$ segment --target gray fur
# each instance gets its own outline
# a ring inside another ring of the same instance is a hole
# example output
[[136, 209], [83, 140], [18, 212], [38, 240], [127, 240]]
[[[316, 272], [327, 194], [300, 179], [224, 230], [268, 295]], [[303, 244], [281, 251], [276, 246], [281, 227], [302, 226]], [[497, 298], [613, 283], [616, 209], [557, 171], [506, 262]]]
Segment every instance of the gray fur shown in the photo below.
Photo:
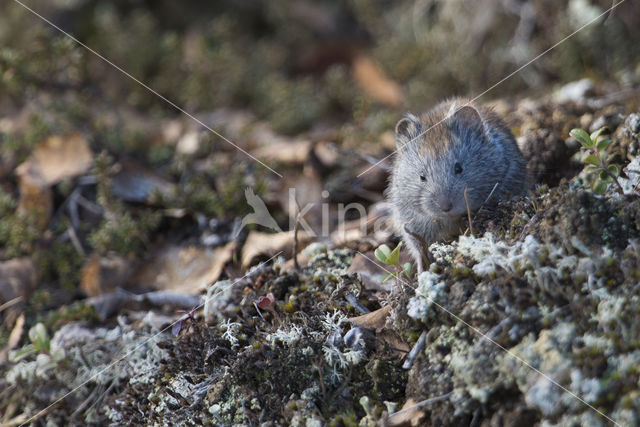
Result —
[[[429, 112], [419, 117], [409, 115], [398, 123], [396, 130], [396, 141], [398, 149], [390, 182], [386, 195], [391, 206], [395, 230], [402, 238], [421, 271], [423, 250], [417, 240], [406, 232], [405, 228], [424, 239], [426, 245], [455, 237], [467, 226], [462, 219], [467, 211], [463, 192], [466, 186], [470, 209], [475, 212], [485, 201], [498, 183], [491, 198], [501, 198], [526, 194], [528, 190], [526, 163], [505, 123], [490, 109], [475, 105], [461, 109], [469, 101], [465, 99], [454, 99], [440, 103]], [[455, 162], [461, 163], [462, 171], [459, 175], [455, 173]], [[446, 213], [441, 209], [442, 205], [453, 208]], [[425, 181], [420, 180], [420, 174], [424, 174]]]

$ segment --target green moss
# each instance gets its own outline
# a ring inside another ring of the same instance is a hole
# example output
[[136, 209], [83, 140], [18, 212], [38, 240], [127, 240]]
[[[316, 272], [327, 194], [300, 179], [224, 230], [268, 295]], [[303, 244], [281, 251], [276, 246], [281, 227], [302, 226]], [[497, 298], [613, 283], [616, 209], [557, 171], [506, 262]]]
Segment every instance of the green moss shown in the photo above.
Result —
[[102, 221], [100, 225], [89, 235], [89, 241], [92, 247], [101, 253], [105, 254], [111, 251], [122, 255], [137, 254], [150, 247], [151, 238], [151, 234], [159, 225], [161, 218], [161, 213], [150, 210], [144, 210], [141, 214], [134, 218], [132, 214], [125, 211], [121, 211]]
[[74, 291], [78, 285], [80, 281], [81, 268], [83, 263], [83, 258], [69, 240], [54, 240], [50, 246], [38, 249], [34, 256], [40, 268], [43, 282], [57, 282], [63, 290]]
[[93, 307], [83, 303], [75, 303], [68, 306], [63, 306], [58, 309], [45, 314], [39, 313], [36, 315], [36, 319], [34, 323], [42, 322], [49, 331], [56, 331], [66, 324], [78, 321], [91, 321], [98, 320], [98, 316]]
[[35, 246], [41, 235], [41, 231], [37, 225], [39, 214], [36, 210], [28, 213], [19, 213], [13, 212], [1, 217], [0, 222], [0, 245], [4, 250], [4, 257], [11, 258], [25, 255], [34, 254]]

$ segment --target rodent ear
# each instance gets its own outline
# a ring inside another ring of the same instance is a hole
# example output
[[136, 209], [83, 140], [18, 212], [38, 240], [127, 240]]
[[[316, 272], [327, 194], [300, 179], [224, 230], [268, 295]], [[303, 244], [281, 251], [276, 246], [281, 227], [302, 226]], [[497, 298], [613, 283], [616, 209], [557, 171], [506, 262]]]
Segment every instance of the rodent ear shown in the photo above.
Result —
[[407, 116], [400, 120], [396, 125], [396, 145], [400, 148], [404, 145], [408, 143], [419, 135], [421, 130], [421, 123], [419, 119], [415, 116], [411, 114], [407, 114]]
[[484, 128], [482, 119], [479, 113], [473, 106], [466, 105], [455, 111], [455, 112], [452, 118], [452, 122], [458, 129], [458, 133], [476, 133], [483, 134], [483, 130]]

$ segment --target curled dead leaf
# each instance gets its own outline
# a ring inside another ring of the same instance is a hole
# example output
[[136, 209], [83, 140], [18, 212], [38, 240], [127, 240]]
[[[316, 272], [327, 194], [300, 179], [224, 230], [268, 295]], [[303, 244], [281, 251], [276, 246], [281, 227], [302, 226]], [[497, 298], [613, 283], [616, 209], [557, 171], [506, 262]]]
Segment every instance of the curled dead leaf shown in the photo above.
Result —
[[50, 187], [65, 179], [72, 178], [85, 173], [89, 170], [93, 162], [93, 155], [86, 140], [79, 134], [64, 136], [52, 136], [37, 145], [27, 160], [16, 168], [16, 173], [19, 181], [20, 197], [17, 211], [35, 216], [36, 224], [40, 229], [46, 228], [53, 209], [53, 196]]
[[293, 165], [297, 165], [305, 163], [308, 159], [312, 148], [312, 143], [308, 140], [281, 140], [279, 139], [267, 145], [264, 145], [254, 150], [253, 153], [256, 157], [284, 164]]
[[31, 258], [23, 257], [0, 262], [0, 305], [15, 298], [22, 297], [25, 302], [36, 288], [38, 277], [38, 273], [34, 262]]
[[43, 230], [47, 227], [53, 211], [53, 193], [50, 187], [41, 177], [37, 172], [32, 171], [32, 164], [23, 163], [16, 171], [18, 178], [18, 185], [20, 193], [18, 204], [17, 212], [28, 216], [33, 219], [35, 224], [38, 229]]
[[365, 254], [357, 253], [353, 258], [347, 273], [348, 274], [358, 273], [365, 288], [369, 290], [376, 290], [391, 291], [393, 285], [393, 281], [387, 281], [383, 283], [385, 275], [389, 274], [385, 271], [389, 268], [380, 263], [375, 257], [373, 250]]
[[131, 262], [125, 258], [116, 256], [100, 257], [97, 253], [93, 253], [82, 267], [80, 288], [89, 296], [92, 297], [107, 293], [112, 292], [117, 288], [123, 286], [130, 275], [132, 270]]
[[84, 174], [89, 170], [93, 163], [93, 155], [85, 138], [78, 134], [66, 136], [52, 136], [36, 146], [30, 156], [24, 163], [19, 166], [17, 171], [18, 175], [22, 175], [26, 173], [33, 176], [38, 176], [42, 181], [43, 185], [50, 186], [56, 184], [65, 179], [72, 178]]
[[418, 405], [416, 401], [411, 398], [408, 398], [402, 409], [389, 418], [388, 423], [389, 426], [418, 426], [423, 425], [425, 414], [426, 416], [425, 410]]
[[349, 321], [353, 322], [362, 327], [370, 329], [380, 329], [385, 327], [387, 318], [389, 314], [391, 309], [391, 305], [387, 305], [375, 311], [360, 316], [349, 318]]
[[380, 103], [396, 108], [402, 107], [405, 103], [405, 97], [401, 88], [398, 84], [389, 78], [375, 61], [370, 57], [360, 53], [353, 61], [352, 69], [354, 78], [356, 82], [367, 94]]
[[4, 364], [7, 360], [9, 352], [13, 349], [19, 344], [24, 329], [25, 317], [22, 313], [17, 319], [11, 332], [6, 346], [0, 351], [0, 366]]
[[[283, 256], [288, 257], [292, 255], [294, 240], [294, 235], [293, 231], [289, 231], [277, 233], [267, 233], [251, 231], [242, 249], [242, 267], [246, 269], [260, 256], [273, 256], [279, 252], [283, 252]], [[302, 246], [310, 242], [313, 238], [306, 232], [300, 230], [298, 233], [298, 243]]]
[[161, 290], [174, 290], [190, 295], [197, 294], [206, 289], [207, 285], [217, 281], [223, 271], [224, 266], [231, 260], [236, 248], [236, 242], [229, 242], [224, 246], [211, 249], [204, 247], [167, 245], [161, 248], [152, 255], [149, 261], [140, 266], [138, 270], [131, 276], [129, 282], [139, 287]]

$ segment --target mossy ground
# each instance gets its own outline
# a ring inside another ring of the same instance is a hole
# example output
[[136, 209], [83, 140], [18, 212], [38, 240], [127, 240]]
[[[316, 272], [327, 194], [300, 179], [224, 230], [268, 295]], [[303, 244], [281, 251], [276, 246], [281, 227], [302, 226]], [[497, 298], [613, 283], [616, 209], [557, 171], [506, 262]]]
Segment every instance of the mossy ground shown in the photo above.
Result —
[[[233, 424], [303, 424], [310, 420], [329, 425], [371, 425], [383, 422], [409, 398], [414, 401], [451, 395], [422, 408], [424, 424], [451, 425], [604, 424], [606, 419], [521, 363], [522, 359], [624, 426], [640, 424], [640, 331], [638, 307], [640, 206], [637, 196], [593, 195], [577, 154], [579, 146], [567, 136], [572, 127], [607, 126], [612, 136], [611, 160], [624, 166], [640, 152], [638, 100], [629, 89], [638, 83], [637, 13], [612, 14], [603, 25], [593, 25], [489, 94], [512, 98], [493, 103], [509, 123], [527, 159], [535, 188], [530, 196], [487, 207], [473, 216], [471, 230], [457, 241], [439, 246], [428, 276], [397, 286], [385, 299], [362, 286], [357, 274], [346, 274], [356, 249], [372, 249], [370, 240], [318, 251], [298, 272], [283, 267], [284, 259], [256, 269], [233, 286], [225, 312], [184, 321], [177, 337], [163, 328], [176, 318], [176, 310], [124, 311], [104, 320], [83, 299], [80, 270], [92, 254], [142, 262], [153, 248], [166, 242], [199, 242], [205, 231], [229, 241], [235, 222], [249, 211], [242, 194], [246, 186], [267, 199], [282, 191], [278, 180], [226, 143], [182, 118], [173, 109], [10, 1], [0, 8], [0, 260], [29, 257], [37, 264], [38, 289], [26, 296], [19, 311], [1, 309], [0, 348], [8, 344], [19, 314], [25, 313], [24, 331], [10, 362], [0, 365], [0, 421], [18, 424], [39, 413], [36, 423]], [[314, 154], [299, 165], [276, 165], [287, 176], [314, 176], [335, 200], [370, 202], [380, 195], [386, 176], [381, 172], [369, 189], [353, 172], [368, 167], [358, 155], [387, 156], [394, 123], [407, 109], [416, 112], [451, 94], [478, 94], [523, 62], [583, 25], [590, 8], [575, 8], [580, 2], [523, 2], [532, 17], [530, 34], [522, 39], [519, 17], [498, 1], [492, 14], [480, 14], [466, 2], [435, 2], [432, 8], [421, 10], [422, 2], [294, 2], [279, 0], [260, 3], [226, 2], [176, 10], [172, 2], [53, 2], [42, 10], [97, 51], [251, 152], [255, 132], [266, 125], [277, 137], [294, 136], [317, 143], [331, 142], [343, 148], [337, 161], [326, 165]], [[82, 181], [68, 179], [52, 186], [53, 215], [43, 228], [40, 211], [20, 212], [19, 178], [14, 171], [47, 136], [82, 132], [96, 158]], [[113, 178], [128, 160], [174, 184], [176, 189], [131, 202], [113, 193]], [[353, 63], [361, 54], [371, 58], [385, 76], [403, 87], [403, 106], [380, 103], [353, 75]], [[361, 314], [344, 298], [350, 293], [372, 311], [388, 303], [393, 321], [382, 336], [344, 320]], [[587, 74], [597, 83], [584, 99], [558, 102], [547, 99], [548, 84], [580, 78]], [[402, 368], [404, 352], [394, 344], [414, 345], [427, 329], [426, 345], [408, 371]], [[177, 149], [186, 134], [198, 141], [194, 153]], [[222, 278], [240, 277], [236, 254]], [[276, 315], [255, 305], [271, 293]], [[76, 219], [67, 208], [79, 193], [83, 204]], [[287, 215], [272, 199], [269, 205], [278, 221]], [[426, 303], [425, 295], [436, 295], [440, 307]], [[73, 390], [69, 396], [39, 414], [41, 410]], [[322, 19], [308, 20], [310, 6]], [[524, 100], [522, 91], [537, 95]]]

